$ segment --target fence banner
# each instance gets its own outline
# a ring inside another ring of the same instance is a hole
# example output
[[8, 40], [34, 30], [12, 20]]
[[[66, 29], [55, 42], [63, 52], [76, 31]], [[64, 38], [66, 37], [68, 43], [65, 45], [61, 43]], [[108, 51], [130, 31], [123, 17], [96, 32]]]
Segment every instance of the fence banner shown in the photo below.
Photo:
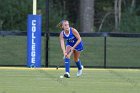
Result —
[[30, 67], [41, 67], [41, 18], [42, 20], [41, 15], [28, 15], [28, 24], [27, 28], [28, 32], [27, 33], [27, 66]]

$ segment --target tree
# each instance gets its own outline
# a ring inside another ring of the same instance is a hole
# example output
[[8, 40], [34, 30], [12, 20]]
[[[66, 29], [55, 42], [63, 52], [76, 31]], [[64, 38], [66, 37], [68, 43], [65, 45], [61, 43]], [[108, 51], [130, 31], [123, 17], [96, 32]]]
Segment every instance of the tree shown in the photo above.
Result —
[[131, 5], [131, 12], [133, 12], [133, 9], [134, 11], [136, 1], [134, 0], [132, 0]]
[[82, 32], [94, 32], [94, 0], [80, 0], [80, 28]]
[[114, 7], [115, 21], [115, 31], [119, 31], [119, 27], [120, 29], [119, 25], [120, 27], [121, 15], [121, 0], [114, 0]]
[[1, 0], [0, 0], [1, 4], [0, 2], [0, 14], [1, 12], [0, 16], [1, 30], [17, 30], [26, 31], [27, 19], [27, 14], [32, 13], [32, 1], [30, 0], [3, 0], [5, 1]]
[[140, 0], [123, 0], [123, 3], [121, 3], [125, 6], [121, 6], [124, 8], [122, 8], [123, 12], [122, 10], [122, 15], [120, 29], [122, 32], [126, 32], [139, 33], [140, 31], [140, 25], [139, 27], [140, 21], [140, 5], [139, 7], [140, 3]]

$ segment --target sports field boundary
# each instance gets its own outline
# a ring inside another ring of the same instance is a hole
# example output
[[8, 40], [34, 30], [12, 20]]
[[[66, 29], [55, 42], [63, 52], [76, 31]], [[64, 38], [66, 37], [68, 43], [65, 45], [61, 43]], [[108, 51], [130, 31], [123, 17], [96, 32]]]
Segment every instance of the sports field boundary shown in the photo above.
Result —
[[[115, 38], [121, 37], [125, 38], [129, 39], [127, 38], [132, 38], [136, 39], [137, 38], [139, 39], [140, 37], [140, 33], [127, 33], [111, 32], [102, 32], [86, 33], [82, 33], [82, 32], [80, 33], [81, 37], [102, 37], [102, 44], [101, 42], [102, 46], [100, 48], [102, 49], [101, 56], [100, 56], [102, 61], [101, 65], [97, 65], [97, 67], [94, 63], [94, 65], [86, 65], [88, 66], [84, 65], [84, 66], [88, 68], [105, 68], [122, 69], [140, 69], [139, 61], [139, 57], [133, 58], [129, 57], [127, 57], [132, 59], [133, 60], [130, 63], [126, 64], [120, 64], [120, 62], [123, 62], [121, 61], [123, 60], [119, 61], [119, 65], [114, 64], [116, 65], [112, 64], [115, 63], [115, 62], [111, 63], [111, 65], [110, 66], [109, 59], [111, 59], [110, 55], [112, 54], [110, 53], [115, 53], [111, 51], [117, 51], [114, 49], [109, 50], [110, 46], [111, 44], [111, 47], [117, 48], [117, 47], [113, 47], [115, 46], [110, 42], [114, 42], [109, 38], [107, 37], [117, 37]], [[44, 39], [45, 37], [43, 45], [44, 43], [43, 49], [44, 49], [42, 53], [44, 54], [43, 57], [43, 66], [46, 67], [54, 67], [58, 65], [54, 63], [51, 63], [50, 65], [50, 60], [52, 60], [48, 57], [50, 57], [50, 51], [49, 53], [50, 49], [49, 44], [50, 39], [48, 38], [57, 37], [59, 36], [59, 33], [52, 32], [48, 33], [46, 32], [42, 32], [41, 34]], [[5, 37], [4, 39], [9, 40], [6, 37], [7, 36], [27, 36], [27, 32], [13, 31], [0, 31], [0, 37]], [[11, 66], [15, 66], [19, 67], [17, 66], [23, 67], [21, 66], [26, 66], [25, 63], [21, 63], [19, 62], [21, 64], [18, 64], [18, 62], [13, 64], [13, 63], [14, 62], [10, 63], [11, 62], [10, 60], [9, 64], [4, 64], [7, 62], [4, 62], [5, 60], [0, 64], [0, 67]], [[139, 47], [139, 40], [136, 40], [137, 41], [137, 45], [136, 42], [128, 44], [129, 45], [131, 45], [135, 47]], [[136, 48], [137, 55], [139, 55], [139, 48]], [[6, 47], [5, 50], [8, 51], [10, 51], [6, 49], [9, 47]], [[20, 38], [24, 40], [27, 38]], [[132, 62], [135, 61], [135, 65], [134, 63], [131, 63]], [[2, 48], [1, 46], [2, 50], [4, 50], [3, 47]], [[119, 47], [124, 47], [125, 46], [121, 46]], [[8, 52], [5, 52], [6, 56], [7, 55], [6, 53]], [[114, 60], [116, 61], [116, 59], [112, 59]], [[64, 66], [62, 65], [58, 67]], [[53, 50], [52, 54], [54, 52]], [[15, 52], [16, 56], [18, 53], [16, 54]], [[22, 59], [25, 60], [25, 59], [26, 58]], [[13, 46], [16, 47], [18, 46]], [[131, 48], [133, 47], [128, 47]], [[121, 48], [118, 48], [118, 50], [119, 49]], [[6, 40], [5, 42], [7, 42]], [[6, 46], [8, 46], [7, 44]], [[125, 47], [127, 47], [126, 45]], [[14, 53], [13, 51], [12, 53]], [[119, 58], [121, 59], [123, 58]], [[97, 62], [96, 60], [95, 62]], [[97, 45], [98, 47], [98, 44]], [[133, 54], [133, 51], [132, 52]]]
[[[21, 67], [0, 67], [0, 70], [49, 70], [47, 71], [52, 70], [52, 71], [59, 70], [65, 70], [65, 68], [57, 68], [59, 69], [55, 68], [35, 68]], [[103, 68], [84, 68], [85, 72], [86, 70], [97, 71], [104, 71], [111, 70], [122, 71], [120, 70], [126, 71], [124, 70], [129, 71], [140, 71], [140, 69], [116, 69], [112, 68], [114, 69], [110, 68], [105, 69]], [[77, 70], [77, 68], [71, 68], [71, 70]]]

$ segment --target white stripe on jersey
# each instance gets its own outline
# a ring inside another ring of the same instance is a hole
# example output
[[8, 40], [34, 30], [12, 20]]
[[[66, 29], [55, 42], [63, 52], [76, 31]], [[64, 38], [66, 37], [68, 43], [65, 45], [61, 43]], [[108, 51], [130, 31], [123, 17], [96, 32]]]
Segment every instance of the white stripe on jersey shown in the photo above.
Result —
[[69, 29], [69, 33], [67, 35], [63, 29], [63, 31], [65, 36], [68, 37], [70, 34], [70, 27]]

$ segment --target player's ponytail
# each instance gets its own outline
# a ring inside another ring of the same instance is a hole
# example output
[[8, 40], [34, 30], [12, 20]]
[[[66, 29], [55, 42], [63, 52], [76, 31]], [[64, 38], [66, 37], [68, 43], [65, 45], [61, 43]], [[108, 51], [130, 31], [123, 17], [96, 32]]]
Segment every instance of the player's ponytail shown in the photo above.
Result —
[[63, 29], [62, 26], [62, 22], [59, 22], [57, 25], [58, 28]]
[[63, 20], [61, 21], [57, 24], [57, 26], [58, 28], [63, 29], [62, 26], [64, 21], [65, 22], [69, 20]]

